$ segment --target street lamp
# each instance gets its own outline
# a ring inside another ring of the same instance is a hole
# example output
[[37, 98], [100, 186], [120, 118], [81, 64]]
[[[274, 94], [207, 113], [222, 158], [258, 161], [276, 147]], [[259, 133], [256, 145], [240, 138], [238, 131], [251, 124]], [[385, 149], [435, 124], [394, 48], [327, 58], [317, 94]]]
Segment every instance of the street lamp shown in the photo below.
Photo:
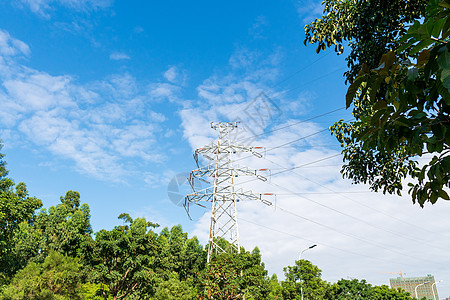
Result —
[[415, 293], [416, 299], [418, 299], [417, 290], [418, 287], [429, 283], [431, 282], [429, 281], [422, 283], [416, 286], [415, 289]]
[[301, 300], [303, 300], [303, 293], [302, 284], [301, 267], [301, 257], [303, 253], [304, 252], [317, 246], [316, 244], [313, 245], [307, 248], [302, 251], [301, 252], [299, 256], [300, 265], [299, 266], [299, 274], [300, 280], [301, 296]]
[[[433, 298], [434, 300], [438, 300], [440, 299], [436, 299], [436, 295], [434, 291], [433, 285], [434, 286], [438, 283], [440, 283], [444, 280], [439, 280], [438, 282], [434, 282], [432, 285]], [[437, 287], [436, 289], [436, 293], [437, 293]]]

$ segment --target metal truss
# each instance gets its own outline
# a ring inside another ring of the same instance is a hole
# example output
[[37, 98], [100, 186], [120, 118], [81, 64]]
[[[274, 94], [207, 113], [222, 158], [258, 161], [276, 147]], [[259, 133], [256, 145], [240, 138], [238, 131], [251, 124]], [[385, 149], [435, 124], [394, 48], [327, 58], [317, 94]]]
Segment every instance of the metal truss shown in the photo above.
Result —
[[[233, 163], [233, 155], [240, 153], [251, 153], [260, 159], [262, 155], [256, 151], [262, 147], [249, 147], [233, 143], [230, 138], [230, 133], [237, 128], [237, 122], [212, 123], [210, 126], [218, 132], [218, 136], [217, 140], [206, 146], [195, 151], [194, 156], [198, 169], [192, 171], [188, 179], [194, 192], [186, 196], [185, 201], [185, 208], [189, 215], [189, 205], [196, 204], [205, 207], [199, 202], [211, 202], [211, 219], [207, 261], [209, 262], [213, 253], [240, 252], [237, 212], [237, 202], [246, 200], [259, 201], [271, 206], [273, 204], [269, 201], [262, 198], [266, 195], [274, 195], [269, 193], [262, 194], [254, 193], [250, 191], [235, 188], [235, 178], [239, 176], [254, 176], [263, 181], [267, 181], [266, 177], [262, 176], [259, 172], [267, 171], [267, 169], [253, 169]], [[196, 190], [194, 182], [197, 179], [207, 183], [211, 183], [205, 177], [212, 178], [214, 184], [204, 189]], [[211, 162], [210, 164], [200, 167], [199, 162], [199, 154]], [[223, 239], [229, 242], [224, 244]]]

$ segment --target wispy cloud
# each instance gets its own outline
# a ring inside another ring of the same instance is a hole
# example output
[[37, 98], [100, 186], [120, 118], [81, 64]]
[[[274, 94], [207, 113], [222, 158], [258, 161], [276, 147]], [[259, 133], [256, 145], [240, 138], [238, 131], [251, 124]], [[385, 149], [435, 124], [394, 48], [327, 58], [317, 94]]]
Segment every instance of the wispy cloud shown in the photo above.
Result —
[[13, 56], [20, 54], [29, 56], [28, 55], [30, 54], [30, 50], [29, 46], [25, 43], [21, 41], [10, 36], [10, 35], [7, 31], [0, 29], [0, 55], [4, 57], [8, 57]]
[[127, 73], [110, 76], [102, 80], [81, 85], [70, 75], [56, 76], [26, 67], [20, 63], [20, 55], [30, 54], [26, 44], [13, 38], [5, 31], [0, 31], [0, 65], [2, 63], [0, 97], [3, 106], [0, 114], [1, 132], [7, 134], [15, 130], [25, 138], [59, 156], [73, 161], [78, 171], [100, 179], [117, 181], [126, 180], [127, 176], [136, 171], [129, 159], [137, 158], [146, 163], [161, 162], [166, 157], [159, 152], [156, 141], [159, 134], [164, 135], [163, 125], [166, 120], [164, 115], [151, 108], [152, 98], [157, 101], [168, 100], [169, 95], [162, 94], [152, 95], [145, 86], [140, 86], [136, 79]]
[[264, 16], [261, 15], [257, 17], [253, 25], [249, 30], [249, 34], [255, 39], [262, 39], [266, 38], [264, 34], [264, 30], [267, 25], [267, 18]]
[[110, 54], [110, 59], [113, 60], [129, 60], [130, 58], [130, 56], [124, 53], [118, 52], [114, 52]]
[[107, 8], [111, 6], [114, 0], [18, 0], [23, 6], [29, 9], [34, 13], [46, 18], [50, 18], [50, 11], [54, 9], [59, 6], [81, 12], [88, 12]]
[[320, 17], [323, 13], [323, 8], [321, 4], [322, 1], [310, 0], [302, 0], [297, 2], [297, 11], [298, 13], [300, 18], [302, 19], [303, 23], [307, 24], [315, 20], [315, 19]]
[[171, 66], [168, 70], [164, 72], [164, 77], [169, 81], [173, 83], [174, 82], [175, 82], [178, 76], [178, 71], [176, 67], [175, 66]]

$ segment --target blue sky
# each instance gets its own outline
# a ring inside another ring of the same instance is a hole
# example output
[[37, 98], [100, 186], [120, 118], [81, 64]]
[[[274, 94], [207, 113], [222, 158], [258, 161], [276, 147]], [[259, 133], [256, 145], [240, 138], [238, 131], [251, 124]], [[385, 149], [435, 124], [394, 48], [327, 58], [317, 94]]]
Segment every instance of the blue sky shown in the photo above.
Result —
[[[60, 196], [70, 189], [80, 191], [83, 202], [90, 204], [94, 230], [116, 226], [119, 213], [128, 212], [134, 217], [143, 216], [164, 226], [182, 224], [184, 229], [206, 242], [208, 230], [208, 214], [197, 210], [194, 222], [189, 220], [183, 208], [174, 204], [167, 195], [168, 183], [178, 174], [183, 174], [195, 168], [192, 152], [215, 138], [215, 132], [208, 126], [211, 121], [242, 121], [240, 132], [252, 146], [274, 147], [327, 128], [336, 120], [350, 118], [349, 112], [340, 110], [320, 118], [255, 138], [251, 136], [310, 118], [343, 107], [346, 88], [342, 75], [345, 69], [345, 59], [328, 52], [317, 56], [314, 46], [304, 47], [303, 25], [321, 14], [320, 1], [265, 1], [253, 2], [229, 1], [220, 3], [171, 1], [15, 0], [0, 3], [0, 133], [11, 177], [27, 183], [31, 194], [42, 199], [45, 207], [57, 204]], [[422, 209], [412, 205], [409, 197], [390, 197], [367, 192], [367, 187], [353, 185], [339, 177], [340, 157], [334, 157], [316, 164], [274, 177], [271, 184], [249, 183], [248, 189], [278, 193], [276, 200], [280, 207], [315, 221], [311, 222], [256, 203], [244, 203], [239, 207], [241, 243], [248, 248], [258, 245], [270, 272], [282, 275], [282, 267], [293, 263], [299, 252], [314, 242], [320, 246], [308, 252], [308, 259], [322, 268], [325, 279], [332, 280], [349, 277], [364, 278], [375, 284], [387, 284], [390, 275], [379, 272], [403, 271], [412, 276], [434, 274], [437, 280], [448, 279], [438, 287], [443, 296], [450, 296], [448, 263], [448, 214], [450, 210], [446, 202]], [[250, 159], [240, 162], [256, 168], [269, 167], [276, 171], [339, 154], [338, 144], [326, 132], [267, 153], [264, 159]], [[262, 122], [255, 117], [258, 103], [269, 104], [270, 109]], [[421, 261], [426, 252], [431, 256], [427, 264]]]

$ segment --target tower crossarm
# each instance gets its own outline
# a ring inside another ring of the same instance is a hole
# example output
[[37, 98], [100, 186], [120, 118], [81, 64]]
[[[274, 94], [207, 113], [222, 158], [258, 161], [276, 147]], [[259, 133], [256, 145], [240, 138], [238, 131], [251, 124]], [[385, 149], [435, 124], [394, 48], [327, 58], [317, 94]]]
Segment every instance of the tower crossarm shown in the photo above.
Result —
[[228, 145], [224, 145], [212, 144], [210, 145], [196, 149], [194, 153], [194, 158], [198, 165], [198, 155], [200, 154], [207, 159], [213, 161], [215, 160], [215, 155], [220, 154], [228, 154], [247, 153], [251, 153], [260, 159], [263, 155], [259, 152], [263, 150], [263, 147], [249, 147], [242, 145], [233, 145], [235, 144]]
[[[233, 169], [233, 173], [232, 175], [228, 172], [225, 173], [230, 175], [227, 176], [235, 176], [233, 177], [244, 176], [255, 176], [263, 181], [267, 181], [267, 178], [258, 173], [268, 171], [268, 169], [253, 169], [245, 166], [241, 166], [234, 163]], [[218, 169], [216, 164], [209, 164], [209, 165], [199, 168], [195, 170], [191, 171], [191, 175], [190, 179], [196, 178], [209, 177], [213, 177], [217, 176], [217, 169]], [[220, 168], [222, 166], [219, 166], [219, 170]]]
[[273, 205], [272, 201], [268, 200], [269, 196], [275, 197], [275, 194], [271, 193], [255, 193], [250, 191], [246, 191], [242, 189], [237, 190], [234, 192], [228, 193], [230, 192], [223, 192], [218, 191], [214, 192], [211, 188], [207, 188], [187, 195], [186, 198], [187, 202], [194, 202], [196, 203], [204, 201], [213, 202], [215, 194], [218, 199], [226, 199], [230, 197], [235, 197], [237, 201], [259, 201], [269, 206]]

